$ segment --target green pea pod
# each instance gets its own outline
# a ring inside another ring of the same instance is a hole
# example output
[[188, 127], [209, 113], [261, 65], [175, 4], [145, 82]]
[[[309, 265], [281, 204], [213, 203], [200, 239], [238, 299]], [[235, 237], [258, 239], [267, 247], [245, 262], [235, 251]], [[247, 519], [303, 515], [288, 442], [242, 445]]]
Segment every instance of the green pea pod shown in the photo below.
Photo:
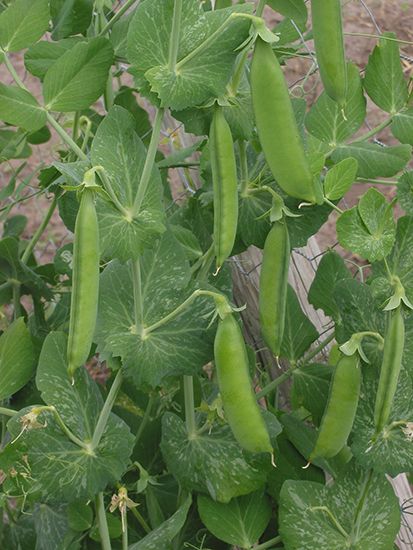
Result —
[[251, 85], [253, 106], [259, 139], [268, 165], [276, 181], [287, 194], [298, 199], [311, 203], [322, 201], [322, 197], [318, 195], [313, 177], [308, 164], [291, 102], [288, 89], [281, 67], [270, 45], [257, 37], [251, 67]]
[[389, 418], [394, 397], [396, 391], [401, 368], [405, 337], [405, 329], [401, 306], [389, 313], [389, 319], [384, 341], [383, 358], [381, 368], [378, 388], [376, 396], [374, 416], [376, 431], [379, 432], [384, 428]]
[[345, 107], [347, 88], [347, 74], [343, 33], [341, 7], [341, 0], [311, 0], [312, 12], [312, 23], [315, 48], [321, 77], [326, 93], [343, 108]]
[[210, 150], [214, 198], [214, 241], [217, 269], [219, 269], [232, 252], [236, 236], [238, 217], [238, 199], [236, 163], [232, 136], [230, 128], [221, 109], [217, 106], [212, 121], [210, 131]]
[[69, 374], [72, 378], [76, 369], [85, 363], [90, 352], [96, 322], [98, 301], [99, 279], [99, 241], [98, 224], [94, 200], [94, 192], [86, 187], [82, 193], [80, 205], [76, 220], [73, 259], [73, 277], [67, 357]]
[[310, 462], [317, 458], [331, 458], [337, 455], [342, 449], [346, 443], [352, 428], [357, 408], [359, 398], [361, 383], [361, 370], [358, 355], [356, 354], [350, 356], [342, 356], [335, 368], [331, 383], [327, 405], [323, 415], [315, 446], [309, 458]]
[[249, 374], [247, 353], [241, 329], [232, 314], [227, 314], [219, 323], [215, 339], [214, 349], [219, 388], [226, 418], [237, 441], [246, 450], [252, 452], [267, 452], [272, 453], [272, 448], [269, 436], [252, 388]]
[[285, 221], [275, 223], [268, 234], [265, 242], [260, 277], [259, 310], [261, 330], [264, 340], [273, 353], [278, 357], [280, 354], [285, 322], [285, 317], [287, 294], [290, 253], [290, 243], [288, 231]]

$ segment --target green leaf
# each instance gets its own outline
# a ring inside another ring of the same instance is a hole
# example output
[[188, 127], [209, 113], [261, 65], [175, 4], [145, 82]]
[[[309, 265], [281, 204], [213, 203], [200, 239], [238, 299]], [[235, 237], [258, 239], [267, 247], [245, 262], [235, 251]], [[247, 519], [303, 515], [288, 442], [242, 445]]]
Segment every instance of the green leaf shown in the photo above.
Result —
[[[204, 12], [198, 0], [184, 0], [183, 4], [179, 40], [177, 67], [173, 72], [168, 65], [170, 35], [172, 28], [174, 2], [170, 0], [155, 0], [139, 4], [129, 28], [128, 37], [128, 57], [133, 66], [133, 73], [137, 78], [138, 86], [143, 88], [142, 92], [148, 95], [148, 81], [152, 92], [158, 95], [162, 105], [179, 110], [199, 105], [212, 98], [223, 96], [238, 52], [236, 50], [248, 36], [251, 21], [240, 17], [228, 19], [233, 12], [252, 12], [252, 6], [248, 4], [220, 10]], [[197, 48], [202, 45], [204, 49], [198, 53]], [[207, 41], [215, 32], [214, 38], [211, 42]]]
[[307, 9], [304, 0], [267, 0], [267, 4], [274, 10], [280, 13], [284, 16], [295, 21], [296, 23], [305, 22], [307, 19]]
[[185, 250], [188, 260], [193, 261], [201, 257], [203, 253], [198, 240], [194, 234], [189, 230], [185, 228], [180, 225], [170, 225], [169, 227], [173, 234], [177, 240]]
[[4, 399], [11, 396], [23, 387], [30, 379], [34, 371], [35, 365], [35, 359], [33, 346], [29, 332], [25, 325], [22, 316], [11, 324], [0, 337], [0, 399]]
[[34, 45], [25, 53], [24, 59], [26, 69], [35, 76], [43, 80], [49, 68], [65, 53], [82, 40], [80, 37], [73, 37], [55, 42], [41, 41]]
[[[83, 499], [90, 499], [109, 484], [118, 480], [126, 468], [134, 443], [134, 438], [125, 423], [115, 415], [111, 414], [98, 447], [92, 451], [79, 447], [66, 437], [50, 412], [42, 412], [38, 421], [46, 427], [22, 432], [21, 417], [32, 409], [28, 408], [21, 411], [9, 421], [8, 426], [12, 439], [19, 437], [11, 446], [27, 453], [27, 463], [31, 471], [30, 481], [33, 492], [40, 490], [42, 497], [46, 500], [58, 499], [68, 502]], [[54, 406], [67, 426], [79, 438], [85, 442], [90, 442], [103, 404], [100, 390], [85, 369], [78, 369], [73, 385], [67, 374], [67, 361], [66, 357], [67, 339], [66, 334], [56, 332], [48, 335], [44, 343], [39, 361], [36, 382], [44, 401], [49, 405]], [[0, 464], [2, 464], [2, 454], [0, 454]]]
[[333, 293], [336, 283], [343, 279], [351, 279], [352, 277], [350, 272], [346, 267], [344, 260], [339, 254], [332, 250], [324, 254], [317, 269], [316, 275], [311, 285], [308, 295], [309, 303], [313, 305], [316, 309], [322, 309], [326, 315], [336, 319], [339, 313], [336, 305], [333, 299]]
[[0, 47], [6, 51], [14, 52], [28, 47], [37, 41], [48, 29], [50, 15], [49, 10], [49, 0], [15, 0], [5, 11], [0, 14]]
[[[399, 47], [395, 33], [385, 32], [370, 56], [366, 69], [364, 81], [364, 86], [368, 94], [375, 104], [379, 106], [382, 110], [392, 114], [397, 113], [406, 104], [408, 97], [408, 90], [407, 83], [404, 79], [400, 56]], [[391, 38], [395, 40], [386, 39]]]
[[67, 515], [68, 521], [70, 528], [77, 532], [81, 532], [91, 528], [93, 521], [93, 512], [91, 507], [84, 503], [80, 502], [74, 502], [69, 504], [67, 510]]
[[302, 310], [295, 292], [289, 284], [288, 289], [285, 322], [285, 326], [281, 352], [281, 357], [287, 358], [291, 361], [295, 361], [302, 357], [305, 352], [318, 337], [318, 333], [314, 326]]
[[48, 70], [45, 76], [43, 86], [43, 94], [47, 109], [53, 111], [67, 112], [86, 109], [99, 98], [105, 88], [110, 68], [113, 61], [113, 50], [109, 41], [103, 37], [91, 38], [88, 42], [80, 42], [62, 55]]
[[303, 407], [311, 413], [315, 424], [319, 425], [327, 402], [331, 377], [334, 368], [330, 365], [322, 364], [312, 364], [304, 367], [293, 370], [293, 383], [291, 391], [291, 398], [294, 408]]
[[375, 189], [371, 187], [363, 196], [360, 200], [358, 206], [345, 211], [339, 218], [337, 222], [337, 234], [339, 242], [343, 247], [356, 253], [372, 262], [385, 258], [391, 251], [393, 247], [396, 233], [395, 224], [393, 217], [393, 211], [383, 195]]
[[[195, 373], [213, 357], [212, 343], [214, 330], [207, 330], [214, 307], [213, 301], [206, 297], [199, 297], [177, 317], [142, 338], [141, 334], [136, 328], [131, 267], [114, 261], [110, 263], [101, 276], [99, 310], [96, 332], [96, 340], [100, 351], [109, 352], [115, 356], [120, 356], [127, 372], [137, 386], [146, 385], [157, 387], [166, 377]], [[143, 326], [148, 327], [171, 312], [191, 294], [192, 288], [188, 288], [190, 273], [185, 251], [169, 231], [160, 240], [154, 249], [146, 251], [140, 259], [142, 314]]]
[[7, 86], [0, 83], [0, 119], [16, 126], [19, 126], [29, 131], [35, 131], [42, 127], [46, 122], [46, 112], [38, 103], [36, 99], [27, 91], [16, 86]]
[[50, 506], [47, 504], [43, 503], [36, 506], [33, 514], [34, 520], [34, 525], [36, 533], [36, 550], [62, 550], [67, 547], [76, 538], [76, 533], [70, 530], [66, 513], [67, 507], [65, 504], [54, 504]]
[[321, 95], [311, 108], [306, 117], [305, 124], [307, 129], [312, 135], [334, 147], [339, 143], [343, 142], [354, 134], [362, 125], [365, 119], [366, 113], [366, 101], [363, 94], [363, 90], [358, 68], [350, 63], [348, 65], [348, 90], [346, 98], [345, 118], [338, 104], [334, 101], [324, 92]]
[[207, 496], [199, 495], [197, 501], [199, 513], [202, 521], [209, 531], [219, 539], [231, 545], [243, 548], [252, 548], [262, 535], [266, 528], [270, 520], [272, 513], [271, 505], [268, 499], [261, 490], [232, 500], [228, 503], [222, 503], [216, 502]]
[[238, 229], [243, 242], [246, 247], [253, 245], [263, 249], [266, 237], [271, 227], [270, 216], [259, 219], [264, 214], [270, 210], [272, 205], [272, 196], [267, 192], [249, 194], [240, 198]]
[[341, 199], [348, 191], [356, 178], [358, 169], [358, 161], [353, 158], [347, 158], [332, 167], [327, 174], [324, 183], [324, 192], [326, 197], [331, 201]]
[[188, 513], [192, 500], [190, 494], [174, 514], [145, 537], [136, 543], [129, 546], [129, 550], [158, 550], [162, 548], [167, 548], [168, 546], [183, 528], [187, 518]]
[[355, 550], [389, 550], [400, 528], [400, 512], [398, 500], [390, 484], [383, 475], [370, 473], [352, 463], [344, 474], [338, 478], [334, 484], [327, 487], [309, 481], [286, 481], [281, 491], [280, 506], [280, 534], [287, 550], [297, 549], [314, 550], [341, 550], [345, 548], [351, 548]]
[[375, 143], [357, 142], [349, 144], [338, 147], [332, 154], [332, 158], [335, 163], [351, 157], [358, 161], [358, 169], [357, 176], [362, 178], [371, 179], [379, 177], [392, 177], [405, 167], [411, 158], [412, 148], [408, 145], [402, 145], [387, 147], [383, 147]]
[[173, 413], [165, 413], [162, 420], [162, 437], [161, 450], [169, 470], [184, 488], [208, 494], [215, 500], [222, 502], [229, 502], [232, 498], [246, 494], [259, 489], [264, 485], [267, 473], [261, 464], [259, 468], [248, 462], [241, 449], [235, 440], [230, 429], [227, 425], [213, 428], [211, 433], [200, 435], [189, 439], [184, 422]]
[[285, 200], [287, 207], [295, 214], [299, 214], [299, 217], [288, 218], [288, 228], [290, 236], [291, 247], [296, 248], [306, 246], [308, 239], [313, 235], [318, 232], [322, 225], [326, 222], [331, 211], [331, 207], [327, 205], [318, 205], [310, 207], [305, 207], [305, 212], [299, 208], [299, 201], [291, 200]]
[[93, 12], [94, 0], [50, 0], [50, 7], [53, 26], [52, 37], [55, 41], [73, 34], [85, 33], [91, 22]]
[[413, 145], [413, 108], [408, 108], [398, 113], [393, 117], [391, 126], [391, 130], [395, 138], [401, 143]]
[[[413, 422], [413, 405], [411, 397], [413, 390], [412, 380], [404, 368], [401, 372], [387, 425], [379, 435], [375, 436], [374, 414], [375, 400], [378, 384], [380, 361], [373, 367], [365, 369], [358, 408], [353, 430], [352, 450], [360, 465], [366, 468], [372, 468], [377, 471], [389, 474], [393, 477], [403, 472], [409, 471], [413, 468], [412, 442], [410, 434], [412, 429], [408, 430], [406, 424], [399, 424], [391, 428], [392, 422]], [[410, 321], [410, 334], [412, 326]]]
[[135, 131], [135, 118], [121, 107], [114, 106], [99, 127], [92, 144], [91, 156], [93, 164], [102, 166], [117, 199], [124, 209], [132, 215], [128, 218], [115, 205], [104, 198], [98, 197], [97, 207], [102, 254], [125, 261], [131, 258], [135, 259], [149, 246], [153, 245], [154, 240], [164, 231], [164, 212], [162, 202], [162, 187], [160, 175], [156, 166], [153, 167], [150, 180], [143, 199], [140, 211], [132, 218], [133, 203], [138, 192], [147, 152], [145, 147]]
[[15, 132], [8, 130], [2, 130], [0, 133], [0, 162], [14, 158], [28, 158], [31, 154], [31, 150], [27, 143], [26, 136], [26, 132], [20, 131]]

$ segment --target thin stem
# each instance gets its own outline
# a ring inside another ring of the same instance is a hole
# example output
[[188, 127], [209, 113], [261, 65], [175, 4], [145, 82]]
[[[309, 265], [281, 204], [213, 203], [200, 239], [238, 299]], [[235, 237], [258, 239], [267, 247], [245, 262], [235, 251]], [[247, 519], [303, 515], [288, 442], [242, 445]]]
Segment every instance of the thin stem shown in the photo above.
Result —
[[52, 413], [56, 422], [59, 426], [64, 434], [74, 443], [78, 446], [90, 452], [90, 446], [75, 435], [71, 431], [66, 425], [57, 410], [54, 406], [43, 406], [39, 407], [34, 407], [31, 411], [35, 411], [39, 414], [44, 411], [47, 411]]
[[413, 42], [399, 39], [386, 36], [382, 35], [372, 34], [366, 33], [348, 32], [344, 32], [345, 37], [346, 36], [357, 36], [369, 38], [374, 38], [386, 40], [404, 44], [409, 45], [413, 45]]
[[233, 75], [230, 86], [230, 89], [233, 95], [236, 96], [244, 71], [245, 64], [248, 58], [249, 53], [249, 49], [246, 49], [240, 56]]
[[3, 59], [6, 66], [11, 75], [18, 86], [23, 89], [27, 91], [28, 91], [28, 89], [20, 78], [9, 58], [7, 54], [3, 51]]
[[322, 350], [326, 348], [329, 344], [335, 337], [335, 333], [334, 331], [317, 346], [303, 359], [303, 363], [306, 364], [319, 354]]
[[203, 281], [207, 279], [210, 270], [215, 257], [215, 246], [214, 242], [213, 242], [205, 255], [204, 260], [197, 276], [197, 280], [199, 281]]
[[151, 532], [151, 528], [150, 527], [145, 520], [136, 507], [134, 507], [130, 509], [132, 513], [140, 524], [144, 530], [147, 534]]
[[119, 369], [114, 380], [99, 416], [94, 432], [92, 439], [92, 449], [96, 449], [100, 442], [102, 436], [106, 427], [108, 419], [117, 396], [119, 390], [121, 386], [123, 377], [122, 370], [123, 369]]
[[328, 199], [325, 196], [323, 201], [340, 214], [344, 213], [343, 212], [343, 210], [341, 209]]
[[350, 538], [349, 537], [348, 533], [346, 532], [337, 519], [333, 514], [330, 509], [326, 506], [318, 506], [314, 507], [311, 507], [310, 510], [314, 512], [317, 511], [321, 511], [326, 513], [330, 518], [332, 522], [337, 529], [343, 536], [346, 539]]
[[57, 196], [55, 195], [44, 218], [42, 222], [36, 231], [33, 235], [22, 256], [20, 260], [24, 263], [27, 263], [37, 243], [42, 235], [48, 224], [54, 212], [57, 205]]
[[361, 514], [363, 508], [366, 500], [367, 495], [371, 482], [373, 474], [373, 470], [369, 470], [366, 475], [366, 479], [362, 495], [358, 504], [356, 510], [353, 523], [355, 530], [359, 531], [358, 530], [360, 526]]
[[143, 309], [142, 288], [141, 275], [140, 264], [140, 260], [131, 260], [132, 274], [133, 289], [134, 305], [134, 309], [135, 323], [137, 331], [141, 333], [143, 326]]
[[74, 117], [72, 129], [72, 138], [75, 143], [78, 137], [79, 127], [80, 114], [80, 111], [77, 111], [74, 113]]
[[265, 550], [269, 548], [282, 542], [282, 540], [280, 536], [278, 536], [276, 537], [256, 546], [254, 546], [254, 550]]
[[182, 6], [182, 0], [174, 0], [174, 7], [172, 25], [171, 33], [170, 38], [169, 48], [168, 69], [172, 72], [174, 72], [178, 54], [180, 31], [181, 22]]
[[387, 258], [384, 258], [383, 260], [388, 277], [390, 280], [390, 282], [393, 278], [393, 274], [388, 263]]
[[87, 117], [82, 117], [82, 122], [86, 123], [85, 124], [85, 128], [83, 133], [84, 135], [81, 147], [81, 149], [84, 153], [91, 133], [92, 124], [91, 120]]
[[246, 196], [248, 187], [249, 180], [248, 165], [246, 149], [246, 143], [244, 140], [238, 141], [240, 159], [241, 191], [241, 196], [244, 197]]
[[0, 415], [9, 416], [11, 417], [17, 414], [19, 412], [15, 410], [3, 407], [0, 407]]
[[135, 437], [135, 441], [134, 446], [136, 446], [140, 440], [141, 437], [145, 429], [150, 418], [151, 411], [155, 400], [155, 396], [154, 395], [150, 395], [148, 401], [145, 411]]
[[256, 11], [256, 16], [261, 17], [265, 7], [267, 0], [259, 0], [258, 5]]
[[278, 386], [291, 377], [296, 367], [292, 366], [287, 370], [267, 385], [260, 391], [256, 393], [256, 399], [258, 400], [264, 397], [276, 389]]
[[102, 546], [102, 550], [111, 550], [111, 545], [110, 538], [105, 509], [104, 502], [103, 493], [101, 492], [97, 495], [95, 503], [96, 507], [96, 512], [98, 523], [98, 528]]
[[195, 409], [194, 398], [193, 377], [184, 375], [183, 380], [184, 390], [185, 412], [185, 417], [187, 433], [189, 439], [193, 439], [196, 435], [196, 428]]
[[374, 136], [381, 131], [391, 124], [393, 120], [393, 116], [390, 116], [384, 121], [375, 127], [370, 130], [366, 133], [360, 137], [350, 143], [356, 143], [367, 140]]
[[87, 156], [62, 127], [52, 116], [50, 113], [46, 113], [47, 119], [50, 124], [56, 131], [61, 138], [72, 151], [77, 155], [80, 160], [88, 160]]
[[356, 184], [370, 184], [389, 185], [398, 185], [398, 182], [393, 180], [369, 179], [361, 178], [357, 178]]
[[127, 0], [123, 6], [114, 15], [106, 24], [100, 32], [98, 36], [101, 36], [107, 33], [119, 19], [137, 0]]
[[159, 108], [156, 113], [150, 143], [148, 148], [144, 166], [139, 184], [139, 186], [133, 206], [133, 211], [135, 217], [138, 214], [142, 205], [150, 179], [159, 142], [159, 141], [164, 113], [164, 108]]
[[13, 284], [13, 316], [14, 320], [15, 320], [21, 316], [21, 312], [20, 293], [20, 283], [15, 283], [17, 284]]
[[103, 168], [99, 169], [96, 169], [97, 172], [102, 181], [105, 190], [116, 207], [125, 217], [129, 222], [133, 219], [131, 215], [124, 207], [120, 202], [115, 193], [113, 189], [109, 179], [106, 173]]
[[122, 522], [122, 550], [128, 550], [128, 529], [127, 512], [125, 511], [123, 515]]

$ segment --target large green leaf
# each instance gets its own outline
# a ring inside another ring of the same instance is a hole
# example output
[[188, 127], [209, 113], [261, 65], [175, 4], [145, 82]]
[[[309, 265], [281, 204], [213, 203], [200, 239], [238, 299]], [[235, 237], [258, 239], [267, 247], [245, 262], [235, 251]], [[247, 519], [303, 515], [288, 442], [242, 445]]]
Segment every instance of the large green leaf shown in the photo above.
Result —
[[49, 0], [15, 0], [5, 11], [0, 14], [0, 47], [7, 51], [14, 52], [30, 46], [35, 42], [47, 31], [50, 17], [49, 6]]
[[113, 60], [113, 50], [109, 41], [101, 36], [77, 44], [72, 48], [64, 53], [48, 70], [44, 78], [43, 89], [44, 98], [47, 110], [67, 112], [86, 109], [100, 97], [104, 90]]
[[88, 28], [92, 19], [94, 0], [50, 0], [50, 8], [53, 26], [52, 37], [56, 40], [75, 34], [84, 33]]
[[79, 37], [72, 37], [57, 42], [41, 41], [32, 46], [25, 54], [24, 59], [26, 68], [31, 74], [43, 80], [49, 68], [65, 53], [83, 39]]
[[35, 362], [34, 350], [29, 332], [22, 317], [12, 323], [0, 337], [0, 399], [4, 399], [11, 396], [23, 387], [29, 380], [34, 372]]
[[348, 90], [346, 98], [345, 117], [336, 101], [333, 101], [324, 91], [312, 107], [306, 117], [305, 123], [308, 131], [320, 140], [328, 143], [333, 147], [351, 137], [362, 125], [364, 121], [366, 113], [366, 101], [364, 96], [358, 68], [352, 64], [348, 64]]
[[286, 481], [281, 491], [280, 506], [280, 533], [286, 550], [343, 550], [348, 547], [357, 550], [387, 550], [391, 548], [400, 526], [400, 512], [398, 500], [390, 484], [383, 475], [370, 473], [354, 464], [350, 464], [346, 473], [339, 477], [333, 485], [323, 487], [316, 483], [304, 481]]
[[243, 548], [252, 548], [262, 535], [270, 520], [272, 512], [269, 500], [261, 490], [250, 494], [233, 499], [228, 503], [219, 503], [206, 496], [202, 495], [198, 496], [198, 510], [202, 521], [209, 531], [215, 536], [228, 544]]
[[[213, 357], [212, 341], [213, 335], [207, 328], [215, 305], [210, 298], [199, 297], [177, 317], [143, 337], [136, 327], [133, 283], [131, 266], [114, 262], [110, 263], [101, 276], [99, 310], [96, 332], [96, 340], [100, 350], [121, 357], [127, 373], [138, 386], [147, 384], [151, 386], [156, 386], [167, 377], [195, 373]], [[160, 240], [154, 249], [146, 251], [139, 261], [140, 266], [142, 319], [144, 327], [148, 327], [170, 313], [190, 295], [192, 289], [188, 288], [189, 278], [189, 267], [185, 251], [169, 231]]]
[[266, 468], [261, 460], [258, 464], [249, 463], [235, 440], [229, 427], [225, 426], [214, 428], [211, 432], [189, 438], [184, 421], [174, 414], [168, 413], [163, 415], [162, 426], [162, 438], [161, 449], [169, 470], [183, 487], [205, 493], [209, 493], [212, 498], [220, 502], [228, 502], [234, 497], [246, 494], [259, 489], [265, 484], [269, 463]]
[[[169, 69], [169, 44], [172, 27], [174, 0], [155, 0], [139, 4], [128, 30], [128, 57], [134, 68], [133, 72], [142, 91], [148, 94], [148, 81], [151, 91], [157, 94], [162, 104], [176, 110], [180, 110], [199, 105], [210, 99], [224, 95], [234, 62], [238, 53], [236, 49], [248, 36], [250, 21], [240, 17], [228, 19], [233, 12], [251, 12], [252, 6], [248, 4], [220, 10], [204, 12], [200, 3], [196, 0], [183, 0], [176, 70]], [[213, 39], [208, 41], [213, 34]]]
[[29, 131], [35, 131], [45, 125], [46, 121], [46, 111], [40, 106], [35, 98], [27, 91], [16, 86], [7, 86], [0, 83], [0, 119], [10, 124], [21, 127]]
[[396, 113], [405, 106], [408, 98], [408, 90], [407, 83], [404, 79], [403, 71], [400, 59], [399, 47], [395, 33], [384, 33], [378, 44], [370, 56], [365, 73], [364, 86], [368, 94], [375, 104], [379, 106], [382, 110], [392, 114]]
[[36, 506], [34, 512], [34, 523], [36, 534], [36, 550], [65, 550], [78, 536], [75, 532], [70, 529], [67, 516], [67, 505], [61, 504], [51, 506], [42, 502]]
[[332, 365], [320, 364], [311, 364], [304, 367], [293, 370], [293, 384], [291, 392], [291, 398], [294, 408], [305, 407], [312, 415], [313, 420], [316, 425], [319, 425], [327, 402], [329, 392], [330, 382], [333, 370]]
[[99, 127], [92, 144], [92, 163], [103, 167], [114, 194], [124, 209], [132, 214], [128, 219], [114, 204], [103, 198], [99, 198], [97, 207], [99, 224], [102, 253], [110, 257], [114, 257], [124, 261], [130, 258], [137, 259], [144, 249], [153, 244], [154, 239], [164, 230], [163, 222], [165, 217], [162, 202], [162, 186], [160, 174], [156, 166], [152, 168], [151, 176], [138, 213], [132, 217], [133, 205], [139, 189], [146, 156], [146, 149], [135, 130], [135, 118], [122, 107], [114, 106]]

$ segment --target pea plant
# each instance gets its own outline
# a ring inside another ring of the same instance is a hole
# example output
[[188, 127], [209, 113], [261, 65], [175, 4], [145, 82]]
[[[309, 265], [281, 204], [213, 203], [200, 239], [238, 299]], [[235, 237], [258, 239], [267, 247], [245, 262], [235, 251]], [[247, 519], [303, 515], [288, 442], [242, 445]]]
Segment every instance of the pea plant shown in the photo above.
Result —
[[[409, 171], [413, 141], [412, 88], [404, 74], [400, 56], [407, 44], [390, 31], [377, 36], [366, 67], [355, 66], [345, 53], [341, 0], [268, 0], [233, 2], [226, 0], [4, 0], [0, 2], [0, 67], [7, 83], [0, 83], [0, 159], [2, 163], [0, 266], [1, 327], [0, 346], [1, 490], [0, 547], [6, 550], [104, 549], [141, 550], [186, 549], [393, 550], [401, 522], [401, 509], [388, 477], [413, 471], [413, 171]], [[315, 327], [288, 282], [291, 252], [304, 246], [328, 220], [337, 233], [323, 249], [307, 302], [327, 316], [328, 325]], [[239, 256], [253, 246], [263, 250], [257, 313], [244, 306], [243, 295], [234, 296], [232, 278]], [[43, 237], [58, 218], [74, 238], [56, 248], [44, 264], [38, 253]], [[20, 207], [42, 194], [46, 207], [38, 227], [29, 235]], [[289, 86], [284, 75], [294, 58], [302, 58], [300, 80]], [[259, 322], [254, 346], [245, 344], [245, 328], [255, 316]], [[351, 209], [343, 199], [351, 191], [361, 191]], [[311, 105], [306, 92], [318, 84], [319, 96]], [[377, 126], [366, 124], [373, 112]]]

